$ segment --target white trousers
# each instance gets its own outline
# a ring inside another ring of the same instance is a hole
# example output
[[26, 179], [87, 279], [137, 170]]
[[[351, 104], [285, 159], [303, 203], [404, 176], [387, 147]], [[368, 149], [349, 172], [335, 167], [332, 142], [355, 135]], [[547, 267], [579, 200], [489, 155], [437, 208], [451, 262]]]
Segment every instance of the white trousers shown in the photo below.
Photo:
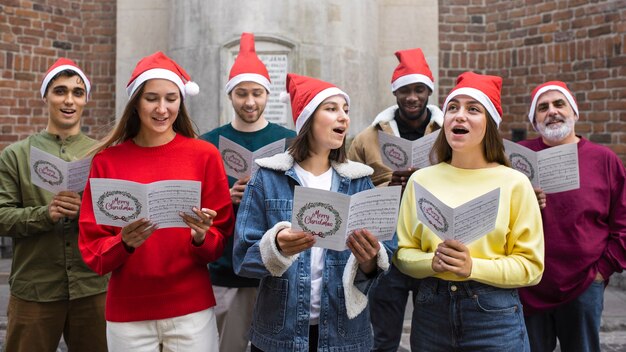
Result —
[[218, 336], [214, 308], [210, 308], [205, 310], [178, 317], [164, 319], [132, 322], [113, 322], [107, 321], [107, 341], [109, 351], [116, 352], [128, 351], [137, 352], [218, 352]]

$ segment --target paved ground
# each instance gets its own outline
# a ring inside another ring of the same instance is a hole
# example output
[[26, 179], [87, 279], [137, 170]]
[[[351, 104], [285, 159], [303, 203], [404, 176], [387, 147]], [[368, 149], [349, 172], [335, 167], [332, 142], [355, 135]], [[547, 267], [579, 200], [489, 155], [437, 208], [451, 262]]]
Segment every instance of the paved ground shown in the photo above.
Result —
[[[602, 321], [601, 336], [602, 352], [626, 352], [626, 284], [624, 279], [621, 284], [621, 288], [616, 286], [609, 286], [605, 292], [604, 311]], [[6, 325], [6, 308], [8, 303], [9, 291], [9, 287], [7, 281], [11, 264], [10, 259], [0, 259], [0, 350], [2, 350], [5, 335]], [[409, 304], [405, 318], [405, 325], [401, 345], [398, 352], [406, 352], [410, 351], [409, 337], [412, 306]], [[67, 349], [63, 341], [60, 341], [58, 352], [65, 352]], [[556, 351], [560, 351], [557, 347]]]

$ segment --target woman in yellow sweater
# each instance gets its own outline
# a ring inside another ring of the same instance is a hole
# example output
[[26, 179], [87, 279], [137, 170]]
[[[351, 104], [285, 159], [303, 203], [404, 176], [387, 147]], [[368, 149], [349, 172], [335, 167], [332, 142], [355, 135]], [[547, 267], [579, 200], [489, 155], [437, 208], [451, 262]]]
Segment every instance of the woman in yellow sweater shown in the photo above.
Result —
[[[445, 114], [443, 131], [438, 137], [430, 155], [441, 163], [415, 172], [409, 180], [402, 200], [397, 230], [399, 245], [393, 261], [403, 273], [420, 280], [418, 293], [415, 298], [412, 324], [411, 347], [413, 351], [529, 351], [528, 339], [524, 323], [522, 309], [516, 288], [537, 284], [543, 271], [544, 255], [543, 233], [539, 206], [533, 189], [527, 177], [509, 167], [498, 128], [502, 114], [500, 95], [502, 78], [466, 72], [457, 77], [457, 84], [446, 99], [443, 108]], [[497, 188], [500, 192], [495, 229], [480, 238], [465, 244], [456, 240], [443, 241], [425, 224], [418, 219], [418, 207], [416, 203], [415, 182], [450, 207], [456, 207]]]

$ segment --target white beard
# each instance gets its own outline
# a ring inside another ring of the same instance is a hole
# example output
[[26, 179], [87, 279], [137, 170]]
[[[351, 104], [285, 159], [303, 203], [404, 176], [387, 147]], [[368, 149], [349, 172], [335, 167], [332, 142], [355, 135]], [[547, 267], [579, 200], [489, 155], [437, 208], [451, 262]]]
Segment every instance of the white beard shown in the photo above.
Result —
[[[558, 117], [548, 118], [541, 123], [536, 124], [537, 129], [541, 136], [550, 142], [557, 143], [561, 141], [571, 134], [573, 130], [575, 122], [575, 119], [571, 117], [566, 117], [556, 116]], [[560, 120], [565, 122], [563, 124], [557, 125], [546, 126], [546, 124], [551, 122], [555, 120]]]

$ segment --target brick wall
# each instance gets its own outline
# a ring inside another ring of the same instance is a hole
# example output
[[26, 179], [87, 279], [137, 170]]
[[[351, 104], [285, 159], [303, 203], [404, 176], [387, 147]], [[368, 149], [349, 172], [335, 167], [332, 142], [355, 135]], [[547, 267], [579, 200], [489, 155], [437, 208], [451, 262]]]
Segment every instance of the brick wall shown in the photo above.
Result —
[[9, 144], [26, 137], [45, 128], [47, 121], [47, 113], [39, 92], [42, 78], [50, 65], [59, 57], [63, 56], [74, 60], [85, 72], [92, 83], [91, 97], [83, 116], [83, 130], [91, 136], [99, 138], [108, 131], [108, 125], [115, 120], [115, 86], [116, 0], [86, 0], [78, 1], [56, 0], [27, 1], [21, 0], [3, 0], [0, 6], [0, 150]]
[[566, 82], [575, 95], [581, 116], [576, 128], [577, 133], [595, 142], [606, 145], [615, 151], [626, 165], [626, 2], [614, 0], [559, 0], [549, 1], [527, 0], [502, 1], [490, 0], [440, 0], [439, 5], [440, 72], [439, 91], [442, 102], [453, 85], [457, 75], [467, 70], [503, 76], [502, 102], [504, 113], [504, 120], [501, 129], [505, 138], [511, 138], [511, 128], [527, 130], [529, 138], [536, 136], [526, 116], [530, 101], [530, 93], [535, 86], [549, 80], [561, 80]]

